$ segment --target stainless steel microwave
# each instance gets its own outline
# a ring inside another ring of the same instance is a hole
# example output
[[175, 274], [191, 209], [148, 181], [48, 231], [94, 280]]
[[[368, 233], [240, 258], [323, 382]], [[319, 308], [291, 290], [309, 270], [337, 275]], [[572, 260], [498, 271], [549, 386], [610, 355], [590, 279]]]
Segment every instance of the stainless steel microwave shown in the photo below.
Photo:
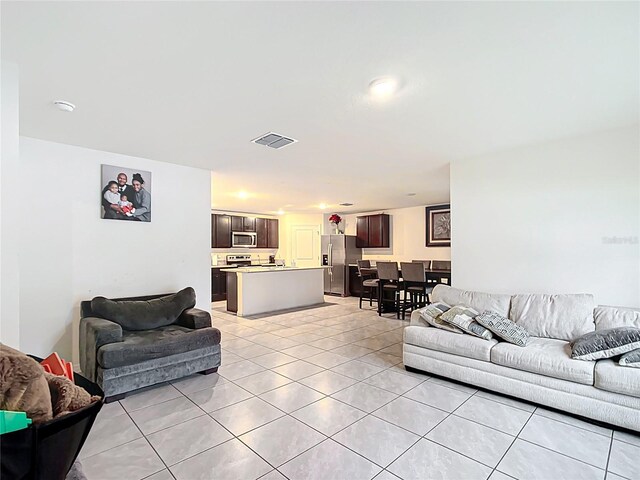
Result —
[[257, 246], [257, 234], [253, 232], [232, 232], [232, 247], [238, 247], [251, 248]]

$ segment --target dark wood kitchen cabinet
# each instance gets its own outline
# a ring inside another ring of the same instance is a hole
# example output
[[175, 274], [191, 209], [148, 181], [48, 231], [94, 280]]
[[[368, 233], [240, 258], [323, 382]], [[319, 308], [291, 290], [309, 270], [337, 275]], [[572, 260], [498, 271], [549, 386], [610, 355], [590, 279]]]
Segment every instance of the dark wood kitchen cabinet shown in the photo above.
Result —
[[227, 296], [227, 272], [221, 272], [219, 268], [211, 268], [211, 301], [221, 301], [226, 300]]
[[257, 248], [266, 248], [275, 249], [279, 248], [279, 219], [272, 219], [219, 214], [212, 214], [211, 219], [211, 248], [232, 248], [232, 232], [256, 232], [256, 236]]
[[267, 248], [268, 244], [268, 219], [264, 218], [256, 218], [257, 248]]
[[268, 219], [268, 235], [267, 248], [275, 249], [279, 248], [279, 220], [275, 219]]
[[275, 249], [279, 248], [279, 220], [277, 219], [256, 218], [257, 248], [268, 248]]
[[232, 217], [227, 215], [212, 214], [211, 223], [211, 231], [212, 233], [211, 248], [231, 248]]
[[359, 216], [356, 220], [356, 246], [359, 248], [388, 248], [390, 245], [390, 216], [387, 214], [377, 214], [375, 215]]
[[244, 224], [243, 217], [241, 216], [231, 216], [231, 231], [234, 232], [240, 232], [244, 231]]
[[358, 216], [356, 220], [356, 248], [363, 248], [368, 246], [368, 240], [369, 222], [367, 216]]
[[254, 217], [243, 217], [243, 230], [241, 231], [248, 232], [256, 232], [256, 218]]

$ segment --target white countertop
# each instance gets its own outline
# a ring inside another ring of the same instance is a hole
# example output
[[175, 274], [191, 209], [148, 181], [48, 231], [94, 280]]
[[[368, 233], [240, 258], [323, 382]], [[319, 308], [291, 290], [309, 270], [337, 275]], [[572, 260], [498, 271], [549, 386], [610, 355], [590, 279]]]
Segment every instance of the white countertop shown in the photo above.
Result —
[[324, 266], [306, 267], [263, 267], [258, 266], [254, 267], [244, 267], [230, 268], [221, 270], [221, 271], [239, 273], [257, 273], [280, 272], [287, 272], [301, 270], [307, 270], [322, 269], [329, 268]]

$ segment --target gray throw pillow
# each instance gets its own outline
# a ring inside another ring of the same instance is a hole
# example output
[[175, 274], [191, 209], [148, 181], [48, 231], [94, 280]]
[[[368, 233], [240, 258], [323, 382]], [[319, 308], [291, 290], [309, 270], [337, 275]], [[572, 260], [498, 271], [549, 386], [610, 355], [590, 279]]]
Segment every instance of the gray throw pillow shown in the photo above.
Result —
[[526, 346], [529, 338], [529, 334], [526, 330], [509, 319], [497, 313], [489, 311], [485, 311], [480, 315], [475, 318], [478, 323], [491, 331], [497, 336], [508, 342], [522, 347]]
[[430, 325], [434, 327], [452, 332], [461, 334], [464, 332], [455, 326], [448, 323], [441, 319], [440, 316], [451, 308], [450, 306], [443, 302], [437, 302], [426, 306], [420, 310], [420, 317]]
[[631, 367], [640, 368], [640, 349], [636, 349], [624, 354], [620, 359], [618, 363], [622, 366], [626, 366]]
[[194, 288], [188, 287], [174, 294], [150, 300], [111, 300], [104, 297], [95, 297], [91, 302], [91, 308], [94, 313], [103, 318], [119, 324], [123, 329], [136, 331], [153, 329], [173, 324], [184, 310], [195, 307], [196, 300]]
[[439, 316], [440, 319], [459, 328], [467, 333], [487, 340], [491, 340], [493, 336], [491, 332], [473, 319], [480, 313], [470, 307], [462, 306], [455, 306]]
[[597, 360], [623, 354], [640, 348], [640, 329], [633, 327], [620, 327], [590, 332], [580, 337], [571, 343], [572, 351], [572, 358], [582, 360]]

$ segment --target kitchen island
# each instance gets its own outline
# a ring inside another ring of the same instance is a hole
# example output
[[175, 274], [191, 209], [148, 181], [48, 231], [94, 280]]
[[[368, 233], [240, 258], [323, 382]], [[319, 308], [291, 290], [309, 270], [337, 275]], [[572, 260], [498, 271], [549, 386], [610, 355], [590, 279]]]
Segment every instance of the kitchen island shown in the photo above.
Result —
[[261, 314], [281, 310], [320, 304], [324, 302], [324, 280], [323, 271], [325, 267], [240, 267], [221, 270], [227, 273], [227, 311], [234, 312], [240, 317]]

